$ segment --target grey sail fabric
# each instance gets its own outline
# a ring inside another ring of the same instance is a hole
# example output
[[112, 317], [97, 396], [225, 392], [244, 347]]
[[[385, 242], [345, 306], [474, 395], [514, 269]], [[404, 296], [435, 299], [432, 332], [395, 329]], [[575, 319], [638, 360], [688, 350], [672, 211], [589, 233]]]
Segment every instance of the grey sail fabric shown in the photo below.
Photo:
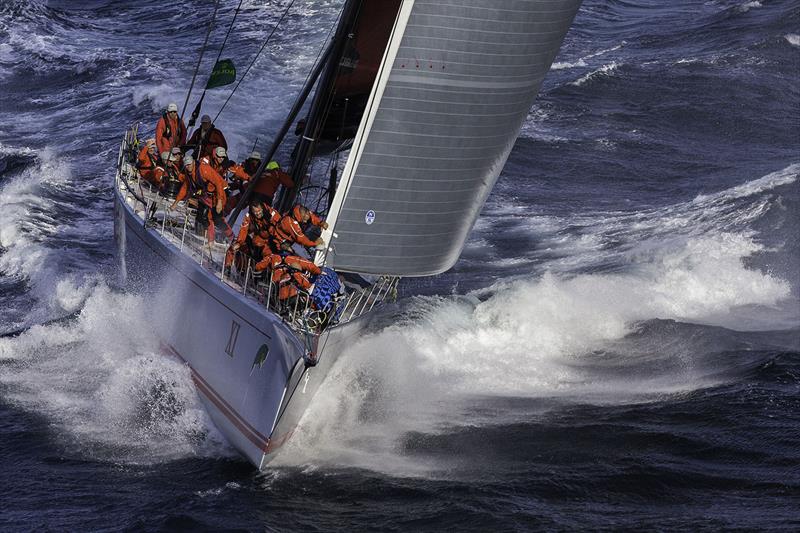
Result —
[[447, 270], [457, 261], [468, 235], [507, 158], [541, 84], [580, 5], [580, 0], [415, 0], [382, 95], [372, 125], [364, 132], [363, 149], [336, 218], [334, 238], [325, 263], [339, 270], [402, 276], [433, 275]]

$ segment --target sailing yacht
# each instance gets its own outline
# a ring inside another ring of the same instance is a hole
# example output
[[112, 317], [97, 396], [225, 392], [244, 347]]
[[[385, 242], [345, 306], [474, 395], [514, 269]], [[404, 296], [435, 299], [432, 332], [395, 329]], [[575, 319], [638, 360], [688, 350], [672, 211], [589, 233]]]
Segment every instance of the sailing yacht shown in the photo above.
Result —
[[[134, 165], [139, 142], [136, 124], [125, 134], [119, 154], [115, 185], [115, 236], [119, 252], [121, 277], [130, 290], [148, 293], [154, 302], [153, 326], [166, 351], [186, 362], [211, 419], [232, 445], [257, 467], [262, 469], [289, 438], [334, 361], [373, 321], [376, 309], [395, 298], [400, 278], [440, 274], [453, 266], [509, 154], [541, 84], [580, 5], [580, 0], [346, 0], [331, 38], [272, 145], [229, 220], [235, 225], [261, 173], [303, 110], [305, 122], [289, 168], [297, 187], [283, 191], [273, 206], [285, 213], [298, 201], [325, 215], [329, 227], [322, 232], [323, 245], [307, 252], [326, 276], [287, 305], [276, 297], [280, 288], [270, 277], [257, 274], [250, 259], [229, 270], [223, 267], [227, 244], [209, 244], [193, 231], [194, 209], [189, 205], [170, 210], [171, 200], [139, 178]], [[326, 175], [305, 178], [314, 159], [330, 158]]]

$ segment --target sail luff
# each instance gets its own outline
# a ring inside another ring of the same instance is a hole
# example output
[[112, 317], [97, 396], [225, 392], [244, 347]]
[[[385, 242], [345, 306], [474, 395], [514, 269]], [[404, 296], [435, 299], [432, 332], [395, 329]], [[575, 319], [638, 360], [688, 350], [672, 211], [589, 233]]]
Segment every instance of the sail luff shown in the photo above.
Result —
[[393, 64], [395, 58], [414, 4], [414, 0], [403, 0], [400, 8], [378, 71], [378, 75], [374, 84], [368, 100], [367, 111], [359, 126], [335, 196], [330, 206], [327, 218], [328, 228], [321, 235], [328, 248], [317, 253], [316, 260], [317, 265], [325, 262], [328, 254], [333, 251], [330, 244], [332, 237], [335, 233], [336, 222], [344, 200], [347, 196], [353, 175], [362, 154], [367, 133], [372, 126], [377, 110], [375, 103], [381, 100], [391, 70], [389, 66]]

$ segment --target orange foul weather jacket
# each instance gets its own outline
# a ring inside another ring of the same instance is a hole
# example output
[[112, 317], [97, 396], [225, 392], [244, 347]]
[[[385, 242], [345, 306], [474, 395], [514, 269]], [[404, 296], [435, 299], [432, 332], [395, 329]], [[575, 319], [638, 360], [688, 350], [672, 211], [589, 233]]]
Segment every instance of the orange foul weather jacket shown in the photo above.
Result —
[[[289, 188], [294, 187], [294, 183], [290, 175], [279, 169], [272, 169], [264, 172], [254, 188], [253, 192], [269, 198], [273, 197], [279, 185]], [[243, 164], [244, 169], [251, 177], [256, 171], [261, 161], [248, 158]]]
[[[276, 243], [279, 247], [285, 242], [294, 243], [296, 242], [307, 247], [312, 247], [317, 244], [308, 238], [304, 233], [298, 221], [289, 214], [284, 216], [274, 228], [273, 236]], [[310, 223], [316, 226], [321, 226], [322, 220], [316, 214], [311, 213]]]
[[160, 185], [163, 173], [163, 169], [159, 166], [158, 167], [156, 156], [150, 154], [147, 146], [144, 146], [138, 154], [137, 167], [142, 178], [149, 182]]
[[[250, 177], [246, 172], [242, 166], [228, 160], [222, 162], [212, 159], [211, 165], [226, 181], [230, 178], [229, 187], [230, 191], [235, 192], [241, 188], [240, 184], [250, 179]], [[240, 198], [240, 194], [230, 194], [225, 209], [226, 214], [234, 209]], [[203, 158], [205, 161], [209, 158]], [[227, 174], [231, 173], [232, 177]]]
[[178, 147], [186, 143], [187, 130], [182, 120], [178, 117], [172, 119], [165, 113], [159, 120], [156, 127], [156, 142], [159, 153], [168, 152], [174, 147]]
[[220, 200], [224, 206], [227, 199], [225, 191], [226, 184], [224, 180], [211, 166], [202, 161], [195, 162], [194, 175], [183, 174], [181, 188], [175, 200], [180, 201], [186, 198], [189, 194], [191, 189], [192, 194], [200, 197], [211, 209], [215, 209], [215, 207]]
[[222, 164], [220, 163], [212, 164], [213, 167], [220, 175], [225, 176], [229, 171], [234, 177], [246, 182], [250, 179], [250, 175], [246, 172], [242, 166], [231, 161], [230, 164]]
[[[261, 252], [262, 257], [268, 256], [273, 253], [269, 248], [269, 239], [272, 226], [280, 220], [280, 214], [269, 206], [263, 206], [265, 212], [260, 219], [252, 216], [250, 212], [246, 213], [237, 236], [226, 254], [225, 265], [228, 266], [232, 264], [236, 251], [240, 250], [249, 255], [256, 250], [248, 249], [249, 245], [258, 248]], [[250, 237], [250, 243], [248, 243], [248, 237]]]
[[255, 218], [248, 212], [245, 216], [238, 234], [236, 241], [241, 247], [246, 244], [248, 235], [251, 235], [255, 246], [265, 246], [269, 238], [271, 228], [280, 221], [280, 214], [275, 210], [269, 206], [264, 206], [264, 214], [261, 219]]
[[277, 254], [272, 254], [267, 256], [255, 266], [256, 272], [260, 272], [270, 268], [272, 271], [272, 282], [279, 285], [279, 299], [284, 300], [296, 295], [298, 287], [306, 291], [310, 289], [312, 285], [311, 281], [308, 279], [307, 274], [318, 275], [321, 273], [321, 269], [311, 261], [298, 256], [288, 256], [284, 258]]
[[275, 169], [264, 173], [254, 188], [254, 192], [270, 198], [273, 197], [279, 185], [284, 185], [284, 187], [289, 188], [294, 187], [294, 183], [289, 174], [279, 169]]

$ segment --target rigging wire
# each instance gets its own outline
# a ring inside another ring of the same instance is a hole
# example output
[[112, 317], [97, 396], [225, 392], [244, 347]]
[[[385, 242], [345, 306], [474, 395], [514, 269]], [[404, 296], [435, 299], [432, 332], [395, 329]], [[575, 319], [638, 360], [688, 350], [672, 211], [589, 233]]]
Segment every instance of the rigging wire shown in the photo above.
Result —
[[[293, 158], [291, 175], [296, 184], [296, 189], [282, 191], [279, 203], [279, 209], [288, 209], [291, 203], [295, 202], [298, 187], [309, 177], [306, 171], [309, 164], [333, 105], [336, 92], [336, 82], [342, 68], [341, 57], [347, 50], [347, 46], [353, 44], [355, 26], [362, 4], [361, 0], [347, 0], [342, 7], [342, 12], [333, 38], [336, 43], [336, 59], [329, 64], [318, 86], [318, 92], [313, 99], [309, 113], [308, 122], [303, 135], [296, 146], [297, 150], [296, 154]], [[320, 96], [319, 91], [325, 93]]]
[[235, 11], [227, 32], [225, 36], [215, 61], [215, 65], [219, 61], [231, 32], [236, 19], [240, 11], [243, 1], [244, 0], [240, 0], [238, 5]]
[[[249, 198], [254, 186], [263, 174], [266, 166], [272, 158], [288, 132], [290, 122], [293, 122], [312, 89], [309, 85], [312, 79], [316, 80], [333, 48], [333, 42], [324, 42], [318, 54], [313, 67], [307, 74], [305, 83], [297, 97], [290, 113], [283, 125], [278, 131], [269, 151], [253, 175], [246, 190], [241, 195], [236, 207], [229, 217], [229, 224], [233, 224], [237, 219], [243, 207]], [[336, 20], [340, 20], [344, 10], [343, 6]], [[329, 29], [328, 35], [330, 36], [334, 26]]]
[[[209, 75], [209, 82], [212, 78], [214, 68], [219, 61], [225, 48], [228, 39], [230, 35], [237, 17], [240, 11], [243, 1], [244, 0], [240, 0], [236, 9], [216, 58], [212, 67], [212, 71]], [[192, 113], [188, 126], [190, 128], [194, 126], [198, 117], [207, 91], [208, 83], [207, 82], [202, 94]], [[202, 152], [202, 143], [206, 140], [201, 136], [200, 144], [198, 147], [198, 153]]]
[[[338, 21], [341, 11], [340, 11], [338, 16], [333, 25], [331, 25], [325, 38], [321, 42], [318, 52], [307, 73], [306, 77], [300, 87], [304, 87], [307, 83], [310, 77], [316, 68], [321, 56], [326, 48], [332, 32]], [[257, 146], [259, 138], [257, 136], [253, 146], [253, 150], [255, 150]]]
[[216, 0], [214, 6], [211, 23], [209, 25], [205, 38], [192, 79], [181, 113], [180, 119], [182, 122], [186, 109], [202, 61], [210, 35], [214, 27], [220, 0]]
[[265, 41], [233, 89], [212, 121], [212, 123], [215, 123], [217, 119], [225, 108], [233, 95], [236, 91], [263, 51], [282, 22], [289, 12], [296, 0], [292, 0], [282, 14]]

